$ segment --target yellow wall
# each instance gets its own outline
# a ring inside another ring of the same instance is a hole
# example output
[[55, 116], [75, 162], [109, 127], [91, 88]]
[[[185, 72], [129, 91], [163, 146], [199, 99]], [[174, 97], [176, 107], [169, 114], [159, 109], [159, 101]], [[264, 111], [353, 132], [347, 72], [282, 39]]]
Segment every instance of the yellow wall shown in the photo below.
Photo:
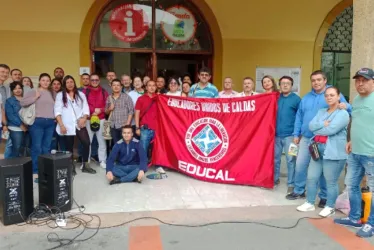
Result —
[[301, 79], [304, 84], [301, 90], [302, 95], [310, 90], [309, 77], [312, 67], [313, 42], [303, 42], [281, 41], [259, 40], [225, 39], [223, 40], [224, 48], [224, 59], [223, 76], [232, 76], [236, 90], [242, 90], [242, 79], [246, 76], [250, 76], [255, 77], [256, 66], [283, 67], [297, 67], [301, 66], [302, 70]]
[[[309, 76], [313, 68], [313, 58], [314, 44], [318, 31], [326, 16], [329, 12], [340, 0], [248, 0], [205, 0], [215, 15], [223, 40], [223, 46], [222, 65], [214, 68], [218, 69], [222, 68], [222, 77], [229, 75], [233, 77], [236, 83], [236, 88], [240, 90], [242, 77], [249, 75], [255, 77], [255, 66], [302, 66], [302, 81], [301, 94], [305, 93], [310, 89]], [[25, 75], [37, 75], [43, 71], [51, 72], [57, 66], [63, 67], [67, 73], [77, 76], [80, 65], [80, 32], [86, 16], [94, 0], [30, 0], [2, 0], [1, 7], [1, 17], [8, 22], [0, 22], [0, 61], [22, 69]], [[17, 16], [13, 16], [15, 12], [10, 10], [17, 10]], [[216, 78], [216, 84], [220, 85], [217, 81], [221, 80]]]

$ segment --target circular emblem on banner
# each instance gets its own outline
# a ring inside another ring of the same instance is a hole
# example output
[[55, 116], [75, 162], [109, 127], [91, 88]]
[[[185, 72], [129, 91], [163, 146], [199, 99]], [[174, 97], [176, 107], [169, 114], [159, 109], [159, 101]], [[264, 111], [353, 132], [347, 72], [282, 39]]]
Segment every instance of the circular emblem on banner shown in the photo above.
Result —
[[202, 118], [197, 120], [191, 124], [186, 133], [185, 139], [186, 145], [188, 150], [194, 158], [201, 162], [208, 163], [212, 163], [216, 162], [220, 160], [224, 157], [228, 150], [229, 144], [229, 139], [228, 134], [225, 128], [221, 122], [213, 118], [208, 117], [206, 118]]
[[139, 5], [129, 4], [124, 4], [115, 8], [111, 13], [109, 23], [112, 34], [120, 40], [129, 43], [135, 43], [143, 39], [146, 35], [149, 29], [149, 24], [147, 16], [143, 9]]
[[193, 38], [195, 34], [197, 25], [195, 17], [189, 9], [183, 6], [179, 5], [175, 5], [165, 10], [166, 12], [161, 22], [161, 28], [163, 32], [164, 36], [174, 43], [181, 44], [187, 42]]

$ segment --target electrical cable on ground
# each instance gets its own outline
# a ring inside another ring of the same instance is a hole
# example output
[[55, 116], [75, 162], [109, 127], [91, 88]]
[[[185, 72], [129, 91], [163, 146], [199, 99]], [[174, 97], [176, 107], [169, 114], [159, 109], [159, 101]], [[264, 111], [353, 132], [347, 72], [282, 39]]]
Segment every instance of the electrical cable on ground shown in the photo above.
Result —
[[[326, 219], [322, 217], [302, 217], [298, 219], [294, 225], [288, 226], [281, 226], [273, 225], [261, 222], [251, 221], [220, 221], [201, 224], [179, 224], [166, 222], [158, 218], [150, 216], [139, 217], [116, 225], [111, 226], [101, 227], [101, 217], [98, 215], [85, 213], [85, 207], [78, 204], [74, 198], [72, 198], [77, 207], [72, 209], [73, 210], [78, 209], [80, 213], [74, 214], [70, 212], [63, 213], [59, 207], [49, 207], [45, 204], [40, 204], [36, 206], [33, 213], [32, 213], [26, 218], [20, 213], [25, 223], [17, 224], [19, 226], [31, 225], [42, 226], [47, 226], [52, 229], [61, 229], [65, 231], [76, 230], [74, 229], [83, 228], [74, 238], [61, 238], [57, 233], [53, 232], [48, 234], [47, 237], [48, 242], [54, 243], [58, 243], [58, 245], [47, 250], [52, 250], [64, 247], [75, 243], [79, 243], [87, 241], [91, 239], [98, 234], [99, 230], [115, 228], [121, 227], [140, 220], [154, 220], [164, 225], [176, 227], [196, 228], [219, 225], [222, 224], [250, 224], [285, 230], [289, 230], [297, 227], [300, 221], [307, 219], [314, 220]], [[76, 225], [68, 228], [60, 226], [56, 223], [57, 219], [66, 219], [69, 225]], [[95, 230], [90, 236], [82, 239], [78, 239], [88, 230]], [[97, 226], [93, 227], [89, 225], [95, 221], [97, 218]], [[81, 215], [88, 217], [89, 219], [82, 218]]]

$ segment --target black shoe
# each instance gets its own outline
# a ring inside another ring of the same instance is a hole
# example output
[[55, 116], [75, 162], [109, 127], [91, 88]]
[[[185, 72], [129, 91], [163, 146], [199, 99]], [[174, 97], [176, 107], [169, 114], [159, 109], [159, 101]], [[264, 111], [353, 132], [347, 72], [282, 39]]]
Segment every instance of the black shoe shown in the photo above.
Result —
[[109, 182], [111, 183], [108, 184], [112, 185], [116, 184], [120, 184], [121, 182], [122, 181], [118, 178], [114, 176], [113, 180]]
[[320, 201], [318, 205], [319, 208], [325, 208], [327, 200], [325, 199], [320, 199]]
[[83, 161], [82, 156], [79, 156], [76, 161], [78, 163], [82, 163]]
[[82, 171], [83, 173], [96, 174], [96, 170], [92, 169], [89, 165], [88, 163], [84, 163], [82, 169]]
[[293, 193], [287, 195], [286, 198], [286, 199], [291, 200], [301, 199], [305, 198], [305, 191], [303, 194], [299, 194]]

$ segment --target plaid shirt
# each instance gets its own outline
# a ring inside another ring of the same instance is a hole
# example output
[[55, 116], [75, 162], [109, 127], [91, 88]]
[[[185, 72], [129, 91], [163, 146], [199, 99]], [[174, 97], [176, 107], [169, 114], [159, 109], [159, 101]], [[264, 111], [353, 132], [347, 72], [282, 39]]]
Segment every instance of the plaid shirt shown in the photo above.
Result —
[[106, 101], [106, 111], [110, 106], [112, 102], [114, 105], [114, 109], [112, 112], [110, 120], [112, 122], [110, 127], [118, 129], [125, 125], [128, 119], [128, 116], [134, 114], [134, 107], [133, 102], [129, 95], [125, 94], [126, 93], [121, 93], [119, 97], [115, 100], [112, 95], [109, 96]]

